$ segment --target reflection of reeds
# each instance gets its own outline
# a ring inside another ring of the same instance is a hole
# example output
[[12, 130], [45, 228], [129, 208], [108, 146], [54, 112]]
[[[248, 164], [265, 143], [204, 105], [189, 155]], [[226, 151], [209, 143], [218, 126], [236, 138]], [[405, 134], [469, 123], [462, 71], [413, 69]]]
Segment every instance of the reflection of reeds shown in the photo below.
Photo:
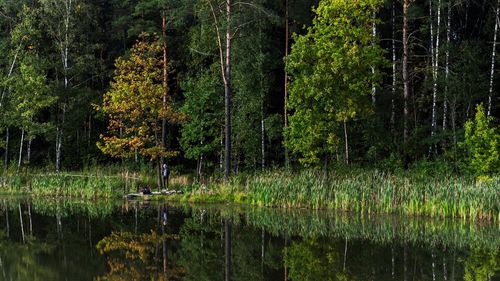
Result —
[[120, 206], [121, 201], [105, 200], [95, 200], [77, 199], [65, 200], [54, 198], [50, 198], [46, 197], [42, 198], [32, 197], [34, 198], [20, 197], [6, 197], [5, 199], [0, 201], [0, 209], [5, 210], [12, 210], [16, 208], [18, 204], [25, 205], [29, 204], [35, 214], [49, 216], [57, 216], [62, 217], [81, 216], [91, 218], [97, 218], [101, 219], [112, 214], [113, 211]]
[[449, 219], [437, 219], [409, 217], [394, 215], [382, 215], [364, 216], [359, 214], [325, 211], [250, 207], [241, 209], [241, 207], [234, 208], [193, 205], [192, 209], [193, 217], [199, 219], [202, 212], [205, 221], [220, 225], [221, 217], [230, 217], [235, 225], [245, 223], [257, 229], [263, 229], [267, 232], [277, 236], [287, 235], [289, 237], [297, 236], [304, 237], [326, 237], [369, 240], [381, 244], [390, 244], [395, 241], [402, 244], [407, 243], [425, 245], [434, 247], [439, 246], [462, 249], [476, 248], [496, 250], [500, 248], [500, 238], [497, 227], [493, 224], [477, 224]]
[[95, 170], [94, 172], [89, 171], [78, 173], [34, 173], [27, 175], [16, 175], [16, 174], [4, 176], [2, 187], [0, 187], [0, 193], [5, 194], [30, 194], [36, 196], [59, 196], [81, 198], [106, 198], [123, 195], [124, 193], [138, 190], [138, 182], [149, 182], [150, 179], [140, 174], [132, 173], [124, 173], [110, 174]]
[[366, 214], [377, 213], [402, 213], [412, 215], [425, 215], [435, 217], [451, 217], [475, 220], [490, 220], [499, 218], [500, 202], [499, 190], [500, 178], [478, 183], [471, 179], [453, 177], [433, 178], [413, 176], [398, 176], [376, 171], [358, 171], [347, 174], [331, 174], [326, 177], [315, 171], [306, 171], [296, 174], [279, 171], [274, 171], [250, 178], [243, 185], [234, 187], [230, 190], [243, 190], [251, 203], [264, 206], [295, 207], [304, 207], [316, 209], [334, 209], [346, 211], [354, 211]]

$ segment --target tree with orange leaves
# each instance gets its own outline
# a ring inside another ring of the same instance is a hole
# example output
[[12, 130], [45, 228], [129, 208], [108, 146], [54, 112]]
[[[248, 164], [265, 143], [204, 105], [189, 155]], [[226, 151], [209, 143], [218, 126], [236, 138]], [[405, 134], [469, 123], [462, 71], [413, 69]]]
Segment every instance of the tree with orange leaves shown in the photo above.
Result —
[[97, 110], [103, 113], [108, 119], [108, 136], [101, 135], [101, 140], [97, 145], [105, 153], [114, 157], [127, 158], [140, 154], [154, 161], [160, 161], [162, 157], [174, 157], [178, 152], [168, 150], [162, 140], [162, 120], [166, 119], [168, 123], [176, 123], [182, 116], [174, 110], [171, 98], [168, 94], [168, 86], [163, 83], [163, 56], [161, 43], [157, 35], [151, 35], [143, 33], [131, 49], [129, 56], [118, 58], [115, 63], [116, 69], [114, 79], [111, 83], [111, 89], [104, 95], [102, 105], [96, 106]]

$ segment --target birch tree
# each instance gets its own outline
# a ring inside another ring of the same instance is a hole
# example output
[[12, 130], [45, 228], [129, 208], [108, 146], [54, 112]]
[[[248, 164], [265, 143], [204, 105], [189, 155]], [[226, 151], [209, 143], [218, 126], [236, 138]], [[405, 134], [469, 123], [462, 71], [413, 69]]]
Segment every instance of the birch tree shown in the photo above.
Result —
[[[432, 0], [431, 0], [429, 4], [430, 30], [430, 34], [432, 70], [433, 84], [432, 89], [433, 93], [432, 98], [432, 110], [431, 133], [431, 137], [435, 136], [437, 124], [437, 102], [439, 63], [440, 39], [440, 32], [441, 10], [441, 0], [438, 0], [437, 9], [437, 20], [436, 35], [434, 35], [433, 26], [433, 12], [432, 8], [433, 4]], [[432, 151], [432, 144], [429, 149], [429, 153], [433, 152]]]
[[409, 42], [408, 33], [408, 11], [410, 3], [410, 0], [403, 0], [403, 40], [402, 38], [403, 44], [403, 55], [402, 68], [403, 90], [404, 105], [403, 126], [403, 141], [406, 146], [408, 139], [408, 118], [409, 112], [408, 108], [409, 90], [408, 67], [408, 61], [409, 51], [408, 46]]
[[55, 149], [56, 158], [55, 165], [56, 172], [59, 172], [61, 168], [61, 161], [66, 119], [69, 107], [69, 96], [71, 76], [71, 71], [70, 64], [77, 31], [77, 21], [75, 15], [81, 8], [80, 0], [40, 0], [44, 16], [45, 25], [55, 47], [59, 53], [63, 88], [63, 92], [59, 101], [59, 111], [56, 124]]
[[490, 75], [489, 90], [488, 101], [487, 112], [487, 116], [491, 116], [492, 100], [493, 93], [494, 79], [495, 66], [496, 58], [496, 52], [497, 32], [499, 23], [500, 19], [499, 20], [500, 6], [500, 0], [497, 3], [495, 14], [495, 24], [493, 40], [492, 52], [491, 59], [491, 68]]

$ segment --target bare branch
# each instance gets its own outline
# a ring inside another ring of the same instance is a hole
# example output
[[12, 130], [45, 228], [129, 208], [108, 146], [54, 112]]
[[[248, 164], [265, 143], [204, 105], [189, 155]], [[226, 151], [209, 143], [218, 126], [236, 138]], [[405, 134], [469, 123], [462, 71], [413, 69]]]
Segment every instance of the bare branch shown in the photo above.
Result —
[[240, 2], [235, 2], [231, 5], [233, 6], [240, 5], [246, 5], [251, 7], [265, 14], [266, 16], [270, 17], [274, 16], [272, 14], [263, 8], [252, 3], [247, 2], [243, 2], [239, 1]]
[[218, 20], [213, 6], [211, 0], [207, 0], [208, 3], [210, 7], [214, 21], [217, 35], [217, 40], [219, 52], [221, 66], [221, 70], [224, 83], [227, 83], [226, 78], [225, 71], [224, 56], [221, 39], [220, 33]]
[[255, 22], [257, 20], [252, 20], [241, 24], [236, 27], [233, 33], [230, 37], [231, 39], [234, 38], [241, 28], [243, 28], [243, 27]]

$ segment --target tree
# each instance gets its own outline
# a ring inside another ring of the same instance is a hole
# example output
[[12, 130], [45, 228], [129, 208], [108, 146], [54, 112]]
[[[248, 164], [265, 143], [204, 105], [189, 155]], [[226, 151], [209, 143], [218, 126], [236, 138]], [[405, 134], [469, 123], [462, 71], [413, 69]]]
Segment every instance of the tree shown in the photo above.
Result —
[[183, 85], [185, 100], [181, 110], [187, 117], [182, 126], [180, 143], [185, 153], [185, 158], [197, 160], [197, 173], [198, 179], [201, 175], [204, 164], [208, 167], [212, 164], [210, 160], [215, 158], [217, 154], [221, 149], [221, 144], [222, 138], [221, 133], [223, 113], [222, 111], [223, 103], [218, 90], [222, 88], [217, 75], [217, 69], [214, 65], [213, 67], [186, 80]]
[[177, 152], [167, 150], [161, 141], [162, 123], [164, 118], [170, 123], [175, 123], [182, 117], [174, 110], [171, 97], [167, 96], [167, 101], [163, 102], [165, 95], [162, 70], [163, 62], [162, 46], [157, 36], [153, 35], [142, 34], [130, 51], [129, 57], [121, 57], [116, 60], [116, 67], [114, 80], [111, 84], [111, 89], [104, 95], [102, 105], [97, 107], [99, 111], [105, 114], [109, 120], [108, 130], [111, 136], [101, 136], [102, 142], [98, 142], [98, 147], [105, 153], [115, 157], [128, 158], [138, 152], [153, 161], [158, 160], [162, 157], [170, 157], [175, 156]]
[[306, 35], [294, 37], [296, 41], [287, 60], [287, 71], [292, 78], [288, 108], [294, 113], [289, 116], [289, 127], [287, 131], [287, 144], [293, 151], [302, 154], [301, 162], [307, 164], [318, 164], [321, 158], [327, 160], [329, 154], [335, 151], [339, 143], [339, 138], [335, 130], [341, 122], [344, 126], [344, 134], [346, 149], [346, 158], [348, 162], [347, 135], [346, 124], [348, 120], [353, 119], [369, 110], [372, 85], [377, 86], [381, 77], [379, 72], [372, 72], [372, 67], [376, 69], [384, 65], [383, 51], [377, 44], [373, 44], [372, 25], [379, 21], [373, 17], [384, 2], [379, 0], [361, 1], [329, 1], [323, 0], [315, 11], [316, 16]]
[[476, 112], [475, 119], [467, 121], [465, 125], [465, 139], [464, 143], [469, 152], [470, 167], [476, 176], [487, 176], [495, 173], [500, 172], [500, 135], [497, 129], [491, 125], [493, 118], [486, 115], [483, 105], [481, 104], [476, 106]]

